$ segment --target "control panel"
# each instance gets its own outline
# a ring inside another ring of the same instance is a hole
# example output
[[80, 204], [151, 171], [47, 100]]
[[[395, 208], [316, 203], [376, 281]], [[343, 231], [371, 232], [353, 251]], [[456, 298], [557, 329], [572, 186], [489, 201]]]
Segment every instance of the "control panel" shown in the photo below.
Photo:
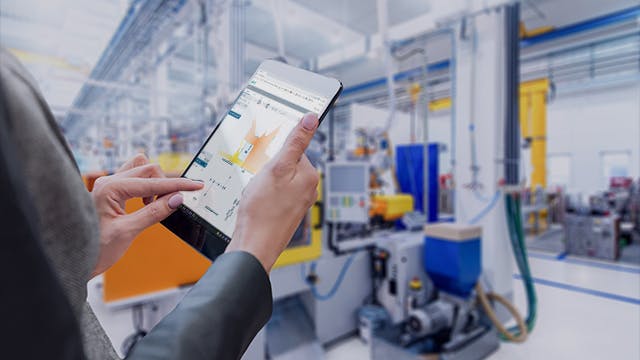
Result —
[[368, 223], [370, 202], [369, 195], [369, 164], [365, 162], [351, 162], [347, 163], [328, 163], [326, 169], [326, 175], [327, 193], [325, 209], [325, 219], [330, 222], [337, 223]]

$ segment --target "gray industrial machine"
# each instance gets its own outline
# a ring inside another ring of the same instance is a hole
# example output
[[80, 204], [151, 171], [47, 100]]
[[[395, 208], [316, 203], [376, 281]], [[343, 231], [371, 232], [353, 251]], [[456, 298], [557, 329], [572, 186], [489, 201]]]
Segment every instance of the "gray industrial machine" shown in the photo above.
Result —
[[422, 256], [424, 243], [424, 235], [421, 231], [412, 233], [400, 233], [377, 239], [376, 247], [372, 252], [372, 274], [374, 281], [374, 299], [360, 311], [360, 334], [362, 339], [370, 343], [372, 359], [423, 359], [425, 355], [435, 355], [440, 359], [457, 360], [483, 359], [497, 349], [499, 345], [498, 336], [473, 297], [463, 298], [438, 291], [424, 269]]
[[[308, 264], [298, 264], [274, 269], [271, 273], [271, 278], [274, 306], [272, 317], [267, 325], [254, 340], [243, 358], [245, 360], [262, 360], [266, 358], [275, 360], [324, 359], [324, 345], [357, 332], [358, 324], [357, 311], [371, 293], [370, 260], [367, 251], [359, 251], [354, 253], [336, 256], [329, 252], [315, 262], [313, 268]], [[341, 279], [341, 273], [348, 263], [348, 268]], [[337, 284], [336, 291], [331, 291]]]
[[630, 231], [630, 241], [634, 243], [640, 243], [640, 178], [631, 186], [628, 204], [629, 222], [631, 230]]
[[593, 257], [608, 260], [617, 260], [619, 256], [619, 246], [618, 241], [620, 233], [620, 217], [616, 212], [611, 209], [605, 196], [600, 195], [590, 197], [589, 204], [586, 205], [577, 199], [573, 198], [568, 201], [565, 215], [564, 216], [566, 251], [570, 254], [575, 255]]
[[619, 256], [618, 236], [619, 234], [619, 216], [613, 213], [605, 214], [579, 213], [567, 213], [565, 216], [565, 229], [566, 249], [569, 254], [592, 257], [607, 260], [617, 260]]
[[610, 209], [620, 217], [620, 237], [626, 240], [626, 244], [635, 243], [640, 243], [640, 178], [635, 181], [631, 178], [612, 178], [610, 181], [610, 186], [608, 190], [602, 194], [608, 203]]
[[[382, 261], [381, 266], [375, 266], [374, 273], [374, 289], [377, 301], [388, 311], [393, 324], [397, 324], [407, 319], [412, 302], [425, 303], [427, 295], [434, 291], [422, 265], [422, 254], [423, 238], [422, 231], [418, 232], [394, 234], [386, 237], [382, 237], [377, 241], [377, 246], [372, 255], [375, 261]], [[412, 290], [409, 286], [412, 282], [421, 288]]]
[[612, 178], [609, 189], [590, 196], [587, 203], [580, 196], [569, 196], [565, 204], [564, 223], [566, 250], [569, 254], [592, 257], [608, 260], [618, 260], [625, 250], [625, 246], [634, 243], [640, 243], [640, 179], [635, 181], [630, 178]]

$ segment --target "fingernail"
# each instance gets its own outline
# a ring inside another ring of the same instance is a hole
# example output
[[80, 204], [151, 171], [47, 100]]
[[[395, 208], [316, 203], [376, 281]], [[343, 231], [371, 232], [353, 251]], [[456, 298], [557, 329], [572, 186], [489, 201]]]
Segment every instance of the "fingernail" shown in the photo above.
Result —
[[302, 120], [302, 126], [307, 130], [313, 130], [317, 127], [318, 119], [316, 115], [312, 113], [305, 114]]
[[168, 206], [172, 209], [177, 209], [183, 202], [183, 198], [182, 194], [175, 194], [170, 198], [168, 202]]
[[198, 183], [202, 183], [203, 185], [204, 181], [205, 180], [199, 179], [190, 179], [193, 181]]

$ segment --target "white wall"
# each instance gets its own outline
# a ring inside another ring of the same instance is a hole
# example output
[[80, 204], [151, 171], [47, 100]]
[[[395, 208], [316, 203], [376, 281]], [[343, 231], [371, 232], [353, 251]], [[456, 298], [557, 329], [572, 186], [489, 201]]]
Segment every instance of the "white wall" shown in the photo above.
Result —
[[[640, 84], [636, 83], [587, 91], [568, 93], [562, 91], [562, 84], [559, 85], [558, 94], [547, 106], [547, 151], [549, 155], [557, 154], [570, 155], [569, 183], [566, 191], [573, 193], [591, 194], [607, 187], [608, 181], [603, 174], [602, 151], [627, 151], [631, 154], [629, 171], [629, 175], [635, 178], [640, 177]], [[450, 170], [451, 139], [450, 112], [446, 110], [429, 114], [429, 141], [447, 144], [448, 149], [441, 157], [441, 171], [446, 172]], [[352, 125], [373, 127], [380, 126], [386, 121], [387, 113], [386, 109], [368, 105], [354, 104], [352, 108]], [[410, 143], [409, 114], [398, 111], [390, 131], [390, 136], [394, 145]], [[522, 168], [526, 173], [531, 171], [529, 152], [525, 150], [521, 153], [524, 161]], [[422, 139], [421, 117], [418, 116], [417, 140]]]
[[[594, 91], [585, 91], [566, 94], [561, 91], [547, 106], [548, 154], [568, 154], [570, 158], [570, 181], [567, 191], [574, 193], [582, 193], [586, 195], [605, 189], [608, 184], [603, 174], [601, 151], [629, 151], [631, 155], [629, 174], [637, 179], [640, 175], [640, 83], [610, 88], [605, 88]], [[440, 171], [444, 172], [449, 171], [451, 148], [450, 111], [444, 110], [429, 114], [429, 141], [447, 144], [448, 151], [442, 154]], [[394, 145], [409, 143], [409, 114], [398, 112], [390, 133]], [[354, 105], [359, 124], [382, 122], [386, 117], [386, 110], [364, 105]], [[525, 150], [521, 153], [524, 161], [522, 168], [526, 173], [531, 171], [529, 152]], [[416, 136], [421, 139], [422, 133], [420, 125]]]
[[570, 183], [567, 189], [570, 192], [580, 192], [588, 194], [604, 189], [607, 184], [603, 174], [601, 151], [616, 151], [621, 150], [630, 151], [631, 155], [629, 174], [636, 178], [640, 175], [640, 83], [613, 88], [601, 89], [596, 91], [575, 93], [568, 95], [560, 94], [547, 106], [548, 154], [565, 153], [571, 155]]

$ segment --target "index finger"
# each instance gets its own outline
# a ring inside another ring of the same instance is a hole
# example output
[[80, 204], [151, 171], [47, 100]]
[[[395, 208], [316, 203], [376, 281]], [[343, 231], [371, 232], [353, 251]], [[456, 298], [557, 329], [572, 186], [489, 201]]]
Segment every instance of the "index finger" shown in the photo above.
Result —
[[309, 113], [306, 114], [289, 135], [279, 155], [279, 160], [284, 162], [295, 163], [298, 161], [308, 146], [318, 126], [318, 119], [317, 114]]
[[115, 179], [105, 185], [105, 187], [109, 187], [120, 196], [122, 200], [138, 197], [144, 197], [159, 196], [170, 193], [182, 191], [193, 191], [201, 189], [204, 185], [200, 182], [184, 178], [123, 178], [121, 179]]
[[149, 159], [142, 153], [139, 153], [132, 158], [125, 162], [115, 173], [120, 173], [149, 163]]

